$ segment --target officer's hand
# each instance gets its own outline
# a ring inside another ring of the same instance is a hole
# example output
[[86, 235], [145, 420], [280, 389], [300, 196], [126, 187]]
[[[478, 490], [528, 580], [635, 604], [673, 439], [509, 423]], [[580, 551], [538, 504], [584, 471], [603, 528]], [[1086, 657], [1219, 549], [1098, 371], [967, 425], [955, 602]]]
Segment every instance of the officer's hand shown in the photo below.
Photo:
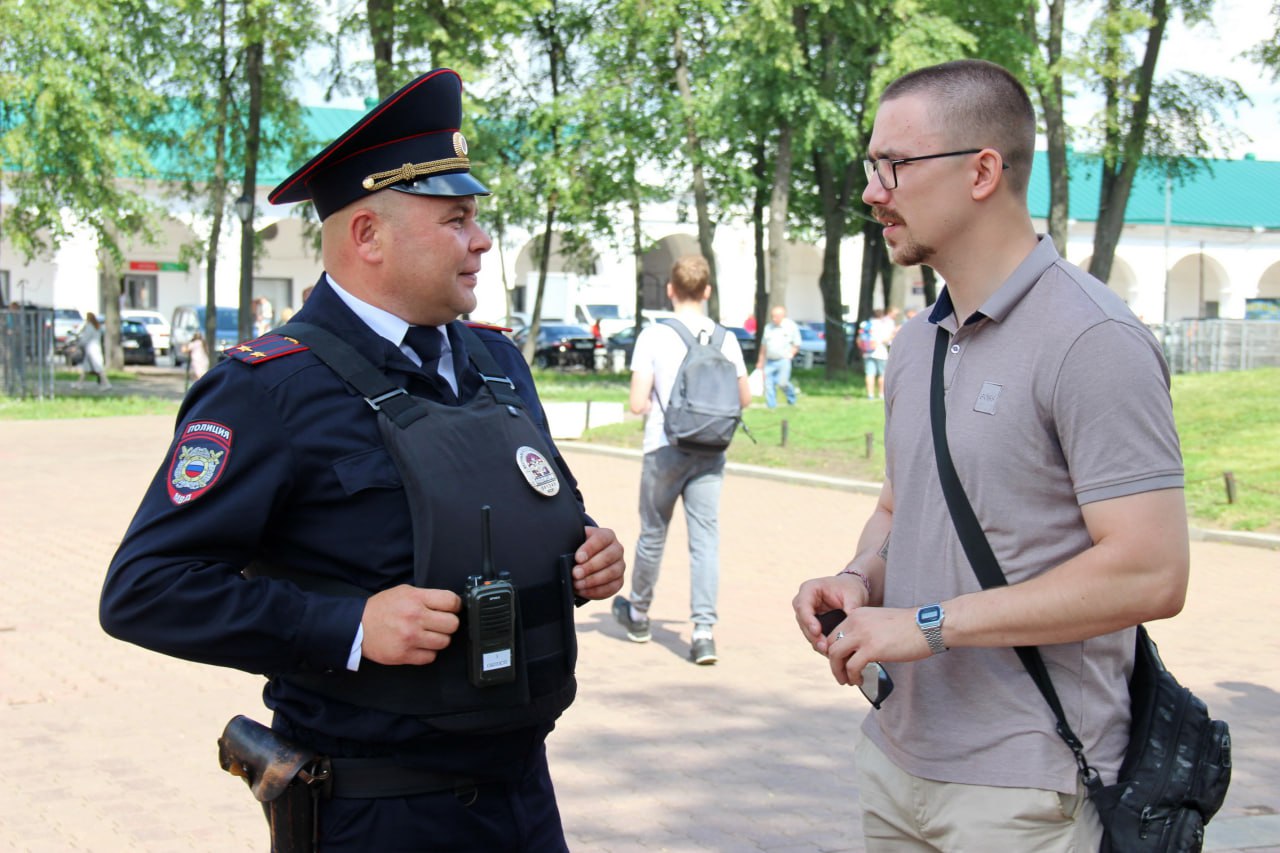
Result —
[[381, 664], [392, 665], [405, 664], [419, 665], [432, 663], [439, 652], [448, 646], [452, 635], [459, 628], [460, 597], [452, 591], [420, 588], [405, 584], [377, 593], [368, 599], [362, 616], [363, 638], [361, 652], [363, 657]]
[[613, 530], [604, 528], [585, 527], [586, 538], [575, 554], [576, 564], [573, 571], [575, 593], [584, 598], [596, 600], [606, 599], [616, 594], [623, 585], [625, 565], [623, 548]]

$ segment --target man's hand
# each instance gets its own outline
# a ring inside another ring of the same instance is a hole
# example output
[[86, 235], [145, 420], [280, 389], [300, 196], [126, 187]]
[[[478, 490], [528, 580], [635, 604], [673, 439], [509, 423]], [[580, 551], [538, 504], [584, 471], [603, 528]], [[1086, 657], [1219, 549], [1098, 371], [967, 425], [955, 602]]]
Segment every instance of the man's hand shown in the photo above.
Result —
[[797, 622], [804, 637], [819, 654], [827, 655], [829, 646], [834, 641], [824, 636], [817, 616], [832, 610], [842, 610], [848, 615], [869, 602], [866, 588], [856, 576], [848, 574], [840, 574], [835, 576], [817, 578], [804, 582], [792, 602]]
[[448, 646], [459, 625], [460, 597], [450, 590], [425, 589], [403, 584], [371, 596], [366, 603], [362, 617], [363, 637], [361, 653], [364, 658], [385, 665], [420, 665], [432, 663], [439, 652]]
[[575, 553], [575, 566], [573, 570], [574, 590], [577, 595], [587, 599], [600, 600], [613, 596], [622, 588], [625, 570], [624, 551], [613, 530], [604, 528], [585, 527], [586, 539]]

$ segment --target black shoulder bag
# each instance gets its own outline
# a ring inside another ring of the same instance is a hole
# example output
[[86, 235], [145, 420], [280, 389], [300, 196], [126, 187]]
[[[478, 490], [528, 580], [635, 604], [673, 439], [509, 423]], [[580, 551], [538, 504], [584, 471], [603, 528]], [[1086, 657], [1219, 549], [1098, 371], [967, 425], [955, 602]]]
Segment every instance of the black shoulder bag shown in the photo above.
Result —
[[[1206, 706], [1167, 671], [1143, 625], [1138, 625], [1135, 666], [1129, 683], [1132, 719], [1129, 744], [1115, 784], [1105, 786], [1087, 761], [1081, 742], [1070, 727], [1037, 647], [1019, 647], [1015, 650], [1054, 714], [1057, 731], [1075, 756], [1080, 776], [1105, 828], [1102, 853], [1195, 853], [1202, 849], [1204, 826], [1223, 804], [1231, 776], [1230, 737], [1226, 722], [1210, 719]], [[947, 446], [943, 368], [949, 342], [946, 330], [938, 328], [933, 357], [930, 410], [935, 455], [944, 497], [966, 556], [984, 589], [1008, 584], [958, 478]]]

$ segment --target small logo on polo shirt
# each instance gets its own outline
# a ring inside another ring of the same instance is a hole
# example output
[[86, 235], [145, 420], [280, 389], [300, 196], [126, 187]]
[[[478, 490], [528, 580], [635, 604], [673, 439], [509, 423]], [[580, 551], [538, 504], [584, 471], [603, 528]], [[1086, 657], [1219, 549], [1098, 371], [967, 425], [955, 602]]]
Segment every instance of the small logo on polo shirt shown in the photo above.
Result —
[[996, 405], [1002, 389], [1001, 385], [989, 381], [984, 382], [974, 406], [974, 411], [994, 415], [996, 412]]

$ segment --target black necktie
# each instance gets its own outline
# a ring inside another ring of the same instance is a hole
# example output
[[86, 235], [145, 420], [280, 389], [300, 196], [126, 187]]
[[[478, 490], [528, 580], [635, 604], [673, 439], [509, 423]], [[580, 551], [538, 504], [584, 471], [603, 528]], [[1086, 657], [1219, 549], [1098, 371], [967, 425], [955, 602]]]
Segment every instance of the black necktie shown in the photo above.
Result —
[[457, 398], [448, 383], [438, 372], [444, 344], [444, 336], [437, 326], [411, 326], [405, 333], [404, 342], [420, 356], [423, 370], [432, 378], [435, 385], [448, 403], [456, 403]]

